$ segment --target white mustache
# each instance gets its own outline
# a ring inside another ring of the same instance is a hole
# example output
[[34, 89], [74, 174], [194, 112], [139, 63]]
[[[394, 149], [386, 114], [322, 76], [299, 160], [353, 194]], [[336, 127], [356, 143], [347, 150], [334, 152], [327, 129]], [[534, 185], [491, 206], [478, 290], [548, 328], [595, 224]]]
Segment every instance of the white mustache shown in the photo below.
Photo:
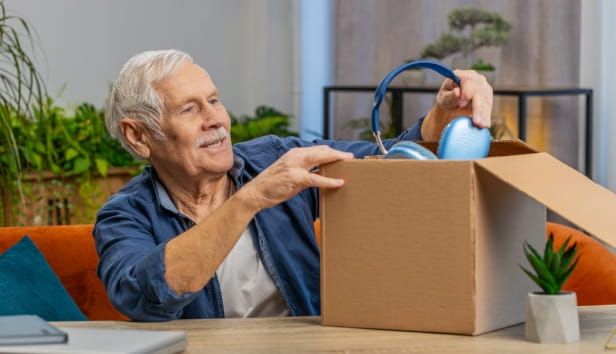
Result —
[[223, 139], [228, 138], [228, 133], [222, 126], [217, 128], [214, 132], [208, 135], [199, 138], [196, 143], [196, 147], [198, 148], [204, 145], [208, 145]]

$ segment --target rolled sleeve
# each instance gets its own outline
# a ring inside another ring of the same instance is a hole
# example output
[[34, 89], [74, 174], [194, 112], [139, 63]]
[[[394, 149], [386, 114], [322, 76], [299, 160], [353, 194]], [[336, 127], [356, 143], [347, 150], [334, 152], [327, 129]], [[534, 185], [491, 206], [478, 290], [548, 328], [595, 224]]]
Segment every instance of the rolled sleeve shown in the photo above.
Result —
[[162, 321], [176, 319], [181, 317], [183, 308], [195, 299], [196, 293], [178, 295], [170, 288], [165, 279], [164, 250], [168, 240], [162, 243], [157, 244], [154, 236], [137, 220], [132, 219], [132, 215], [118, 210], [112, 211], [108, 209], [100, 212], [99, 217], [94, 229], [94, 235], [100, 259], [97, 271], [105, 286], [110, 300], [117, 309], [132, 319], [139, 321]]

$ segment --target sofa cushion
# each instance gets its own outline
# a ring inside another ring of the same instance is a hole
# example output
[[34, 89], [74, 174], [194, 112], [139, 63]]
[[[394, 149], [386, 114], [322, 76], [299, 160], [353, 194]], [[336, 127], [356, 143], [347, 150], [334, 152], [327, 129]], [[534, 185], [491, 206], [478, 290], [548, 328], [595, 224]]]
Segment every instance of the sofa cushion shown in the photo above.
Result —
[[576, 268], [570, 277], [563, 286], [563, 290], [576, 292], [578, 305], [593, 305], [616, 304], [616, 256], [606, 247], [592, 237], [576, 229], [557, 223], [547, 222], [547, 236], [554, 233], [554, 248], [558, 249], [567, 238], [571, 237], [570, 245], [576, 242], [578, 245], [578, 252], [579, 260]]
[[31, 238], [82, 312], [91, 320], [126, 320], [127, 318], [113, 307], [108, 298], [103, 284], [96, 274], [96, 269], [99, 258], [95, 248], [92, 234], [93, 224], [84, 225], [35, 226], [13, 227], [0, 227], [0, 253], [12, 246], [26, 234]]
[[25, 236], [16, 244], [0, 256], [0, 299], [0, 315], [27, 314], [35, 314], [49, 321], [64, 321], [87, 320], [66, 290], [45, 259], [29, 237]]

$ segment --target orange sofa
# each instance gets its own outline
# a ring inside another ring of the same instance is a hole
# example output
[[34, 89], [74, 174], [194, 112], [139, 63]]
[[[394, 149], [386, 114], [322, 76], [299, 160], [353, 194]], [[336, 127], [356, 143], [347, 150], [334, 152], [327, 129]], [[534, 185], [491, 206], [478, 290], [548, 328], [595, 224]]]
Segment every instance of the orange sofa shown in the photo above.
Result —
[[10, 248], [26, 235], [28, 235], [43, 255], [52, 269], [58, 277], [79, 308], [89, 320], [127, 320], [128, 318], [116, 310], [109, 301], [102, 283], [95, 273], [99, 258], [96, 252], [92, 232], [93, 225], [82, 225], [43, 226], [23, 227], [0, 227], [0, 255]]
[[[65, 225], [63, 226], [14, 227], [0, 227], [0, 254], [4, 253], [26, 235], [30, 236], [79, 308], [89, 320], [127, 320], [128, 318], [116, 310], [109, 301], [102, 283], [95, 273], [99, 258], [95, 250], [92, 232], [93, 225]], [[568, 237], [572, 236], [574, 241], [580, 244], [579, 252], [581, 257], [577, 268], [563, 289], [577, 292], [578, 305], [616, 304], [616, 256], [597, 241], [580, 231], [559, 224], [547, 223], [547, 234], [554, 233], [556, 248]], [[314, 225], [317, 232], [317, 242], [321, 245], [319, 221]]]
[[554, 234], [554, 249], [560, 248], [567, 238], [571, 237], [570, 244], [577, 243], [579, 260], [576, 268], [570, 277], [563, 286], [563, 290], [572, 291], [576, 292], [578, 305], [597, 305], [616, 304], [616, 255], [594, 238], [578, 230], [571, 227], [556, 223], [548, 222], [546, 229], [546, 236]]

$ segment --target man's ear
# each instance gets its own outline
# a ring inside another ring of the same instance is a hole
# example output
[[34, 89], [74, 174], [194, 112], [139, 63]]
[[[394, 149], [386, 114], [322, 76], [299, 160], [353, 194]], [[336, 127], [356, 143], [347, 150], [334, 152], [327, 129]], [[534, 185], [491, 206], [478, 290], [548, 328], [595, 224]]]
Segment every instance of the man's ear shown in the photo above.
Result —
[[120, 122], [121, 131], [129, 145], [137, 155], [144, 159], [148, 159], [150, 155], [150, 149], [149, 138], [144, 129], [143, 126], [133, 119], [129, 118], [123, 118]]

